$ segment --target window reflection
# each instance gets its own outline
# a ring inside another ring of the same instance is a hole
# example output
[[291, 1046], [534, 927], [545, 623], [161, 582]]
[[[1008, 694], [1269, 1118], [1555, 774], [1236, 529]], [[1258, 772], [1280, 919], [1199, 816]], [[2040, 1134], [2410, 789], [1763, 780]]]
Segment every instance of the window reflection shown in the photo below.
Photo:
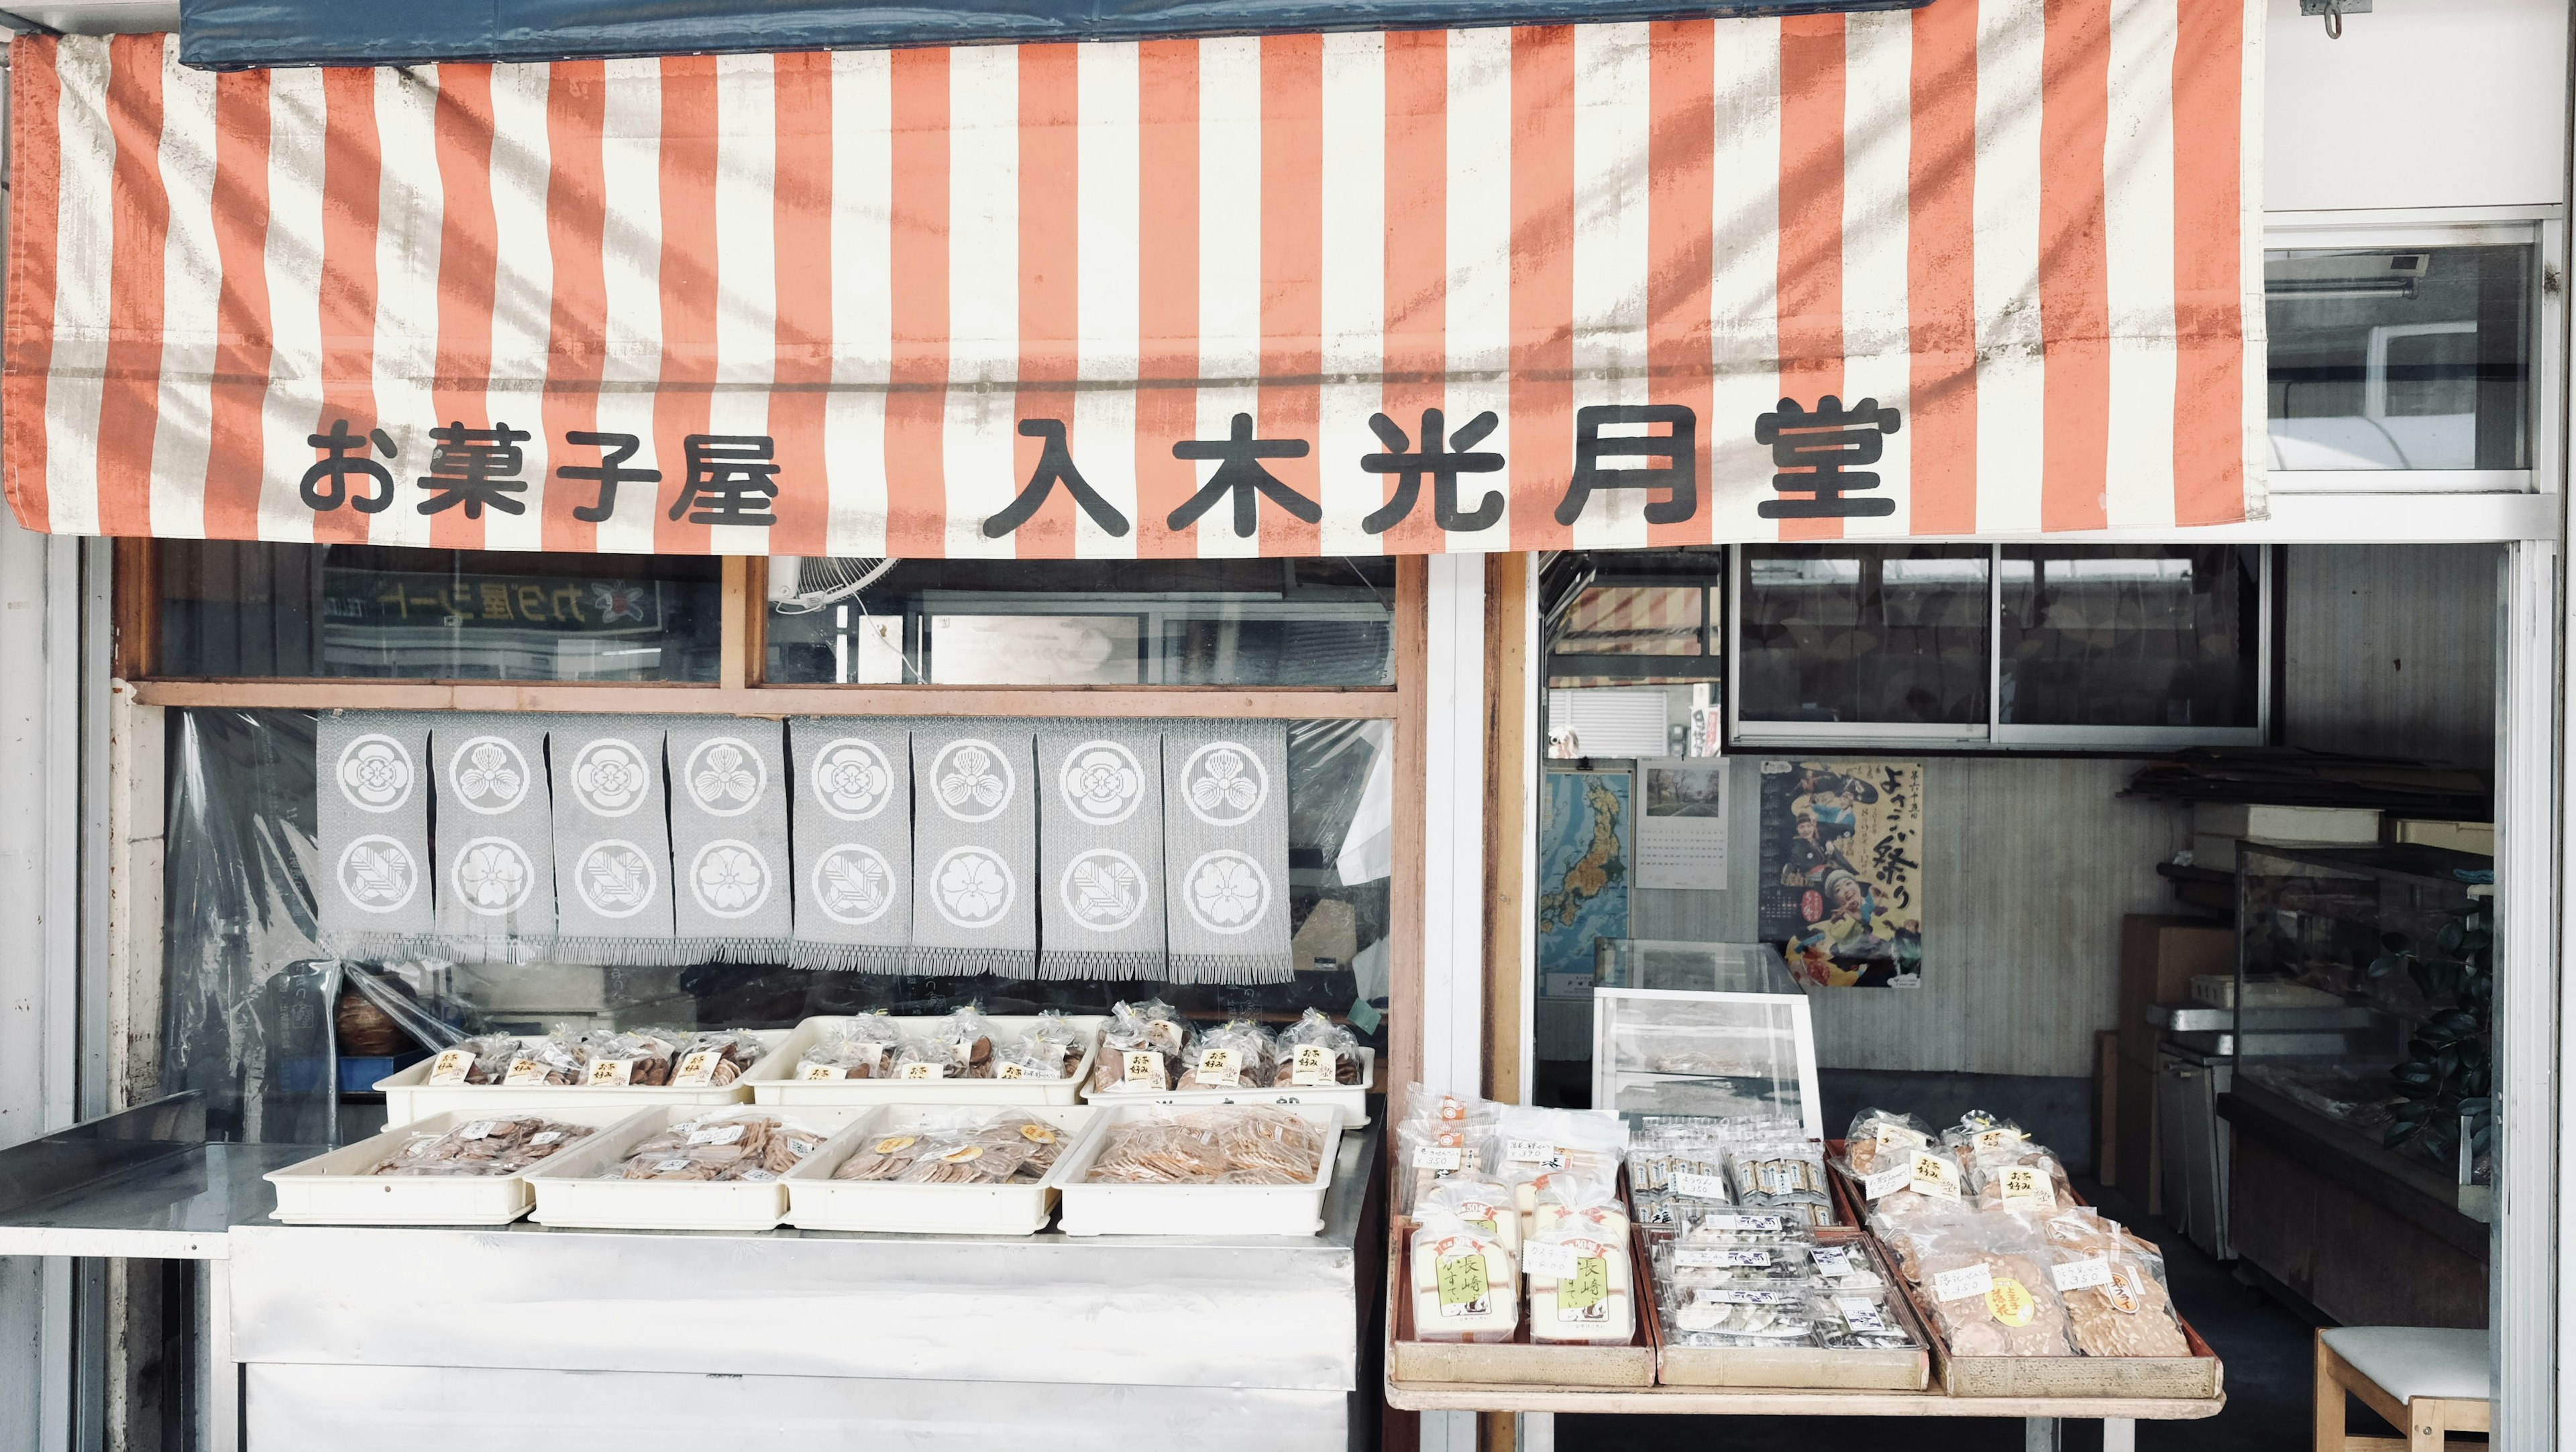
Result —
[[2272, 468], [2284, 470], [2508, 470], [2529, 468], [2527, 405], [2532, 248], [2525, 244], [2411, 249], [2308, 249], [2268, 252], [2265, 265], [2268, 335], [2268, 412]]
[[2255, 547], [2005, 546], [2002, 553], [2000, 719], [2005, 724], [2149, 727], [2249, 728], [2258, 724], [2257, 674], [2259, 664], [2258, 553]]
[[1986, 721], [1989, 551], [1974, 546], [1746, 546], [1742, 578], [1738, 710], [1740, 721], [1771, 722], [1982, 725]]

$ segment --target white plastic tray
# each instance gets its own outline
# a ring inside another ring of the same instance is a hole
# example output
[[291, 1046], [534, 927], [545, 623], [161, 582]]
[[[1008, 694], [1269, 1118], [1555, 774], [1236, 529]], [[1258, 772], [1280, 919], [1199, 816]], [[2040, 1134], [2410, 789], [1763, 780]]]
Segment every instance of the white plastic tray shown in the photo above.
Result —
[[[1105, 1016], [1066, 1016], [1065, 1022], [1085, 1033], [1089, 1041], [1073, 1075], [1061, 1080], [942, 1079], [938, 1080], [869, 1079], [807, 1082], [794, 1077], [803, 1052], [819, 1041], [825, 1029], [854, 1022], [851, 1017], [811, 1017], [789, 1032], [778, 1048], [738, 1082], [748, 1084], [753, 1102], [770, 1106], [816, 1105], [959, 1104], [998, 1107], [1079, 1104], [1081, 1087], [1090, 1073]], [[947, 1019], [943, 1016], [893, 1018], [892, 1024], [909, 1034], [928, 1033]], [[991, 1016], [996, 1032], [1019, 1035], [1040, 1021], [1034, 1016]]]
[[[367, 1171], [402, 1147], [415, 1133], [445, 1133], [484, 1115], [448, 1111], [265, 1175], [278, 1196], [271, 1218], [290, 1224], [496, 1225], [511, 1223], [530, 1210], [534, 1198], [524, 1176], [375, 1176]], [[637, 1112], [631, 1104], [596, 1103], [544, 1111], [550, 1119], [589, 1126], [604, 1133]], [[579, 1150], [577, 1144], [538, 1166]]]
[[[786, 1222], [800, 1229], [896, 1233], [1019, 1235], [1041, 1231], [1050, 1220], [1061, 1175], [1084, 1145], [1101, 1111], [1083, 1106], [995, 1106], [946, 1104], [873, 1107], [784, 1178], [790, 1194]], [[841, 1163], [885, 1137], [914, 1130], [926, 1123], [962, 1115], [983, 1115], [1020, 1112], [1057, 1127], [1064, 1147], [1046, 1176], [1032, 1183], [984, 1186], [898, 1183], [831, 1179]]]
[[[749, 1099], [748, 1079], [776, 1055], [789, 1030], [750, 1031], [767, 1049], [763, 1059], [728, 1086], [702, 1088], [674, 1088], [666, 1086], [430, 1085], [425, 1082], [435, 1057], [413, 1065], [371, 1086], [387, 1096], [388, 1126], [399, 1126], [442, 1112], [492, 1113], [525, 1110], [555, 1114], [568, 1107], [604, 1103], [623, 1104], [628, 1112], [652, 1106], [699, 1106], [738, 1103]], [[545, 1035], [518, 1035], [522, 1045], [543, 1042]]]
[[1324, 1143], [1314, 1182], [1300, 1186], [1092, 1184], [1082, 1178], [1118, 1125], [1155, 1112], [1152, 1106], [1124, 1104], [1104, 1107], [1090, 1134], [1058, 1167], [1062, 1231], [1069, 1236], [1114, 1235], [1313, 1235], [1322, 1229], [1324, 1200], [1336, 1166], [1342, 1129], [1338, 1109], [1330, 1104], [1282, 1105], [1324, 1131]]
[[1366, 1097], [1374, 1080], [1375, 1051], [1362, 1046], [1360, 1083], [1348, 1086], [1205, 1089], [1153, 1091], [1116, 1089], [1104, 1091], [1084, 1090], [1084, 1102], [1104, 1107], [1124, 1104], [1183, 1105], [1269, 1104], [1274, 1105], [1322, 1104], [1336, 1107], [1345, 1126], [1354, 1128], [1367, 1126]]
[[[788, 1192], [784, 1177], [774, 1181], [661, 1181], [600, 1178], [601, 1172], [626, 1160], [634, 1147], [680, 1121], [727, 1112], [727, 1106], [668, 1106], [641, 1111], [575, 1149], [551, 1160], [527, 1177], [535, 1198], [532, 1220], [550, 1226], [573, 1228], [763, 1230], [777, 1225], [787, 1210]], [[762, 1110], [811, 1127], [828, 1140], [868, 1110], [855, 1107], [800, 1107]]]

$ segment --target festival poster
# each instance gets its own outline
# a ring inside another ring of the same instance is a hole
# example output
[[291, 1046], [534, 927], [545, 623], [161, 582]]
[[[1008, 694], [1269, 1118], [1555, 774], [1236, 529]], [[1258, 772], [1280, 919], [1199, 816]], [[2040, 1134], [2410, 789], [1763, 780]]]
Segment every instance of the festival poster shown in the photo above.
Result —
[[1540, 997], [1590, 1000], [1595, 968], [1595, 941], [1629, 937], [1631, 843], [1634, 837], [1632, 779], [1627, 771], [1551, 770], [1544, 773], [1538, 889]]
[[1922, 768], [1919, 763], [1767, 759], [1761, 762], [1760, 931], [1764, 940], [1778, 945], [1800, 981], [1819, 986], [1913, 986], [1921, 981]]

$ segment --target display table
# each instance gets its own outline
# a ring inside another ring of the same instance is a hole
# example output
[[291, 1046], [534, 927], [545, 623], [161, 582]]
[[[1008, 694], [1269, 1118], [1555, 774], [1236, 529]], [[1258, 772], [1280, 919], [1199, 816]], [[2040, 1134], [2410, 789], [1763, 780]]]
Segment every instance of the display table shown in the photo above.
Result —
[[1378, 1273], [1361, 1255], [1378, 1130], [1345, 1135], [1320, 1234], [1309, 1237], [1018, 1237], [558, 1230], [527, 1223], [480, 1229], [279, 1226], [264, 1172], [312, 1155], [312, 1147], [188, 1143], [185, 1122], [144, 1124], [147, 1108], [0, 1153], [0, 1215], [0, 1253], [183, 1258], [209, 1262], [206, 1347], [219, 1386], [240, 1386], [239, 1420], [219, 1419], [214, 1444], [257, 1451], [552, 1452], [598, 1437], [818, 1446], [880, 1433], [909, 1447], [1123, 1448], [1145, 1427], [1187, 1426], [1249, 1452], [1340, 1452], [1376, 1404], [1360, 1383], [1362, 1287]]

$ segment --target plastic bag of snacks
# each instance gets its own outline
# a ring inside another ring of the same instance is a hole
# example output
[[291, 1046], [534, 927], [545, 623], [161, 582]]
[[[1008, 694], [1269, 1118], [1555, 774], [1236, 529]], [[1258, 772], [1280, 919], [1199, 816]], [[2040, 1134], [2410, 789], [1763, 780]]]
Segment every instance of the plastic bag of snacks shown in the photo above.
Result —
[[954, 1010], [936, 1032], [948, 1053], [949, 1078], [992, 1078], [995, 1030], [978, 1005], [971, 1004]]
[[1322, 1169], [1323, 1134], [1296, 1112], [1258, 1105], [1148, 1111], [1112, 1127], [1084, 1177], [1095, 1183], [1308, 1185], [1314, 1183]]
[[1614, 1113], [1496, 1105], [1491, 1127], [1487, 1133], [1483, 1162], [1489, 1171], [1511, 1182], [1525, 1181], [1564, 1170], [1597, 1183], [1614, 1184], [1631, 1137], [1627, 1123]]
[[679, 1046], [670, 1082], [675, 1087], [719, 1087], [733, 1083], [767, 1052], [758, 1038], [746, 1031], [713, 1031], [693, 1034]]
[[1639, 1223], [1651, 1227], [1673, 1227], [1707, 1205], [1733, 1203], [1725, 1168], [1721, 1126], [1714, 1122], [1651, 1120], [1633, 1136], [1627, 1155], [1630, 1188]]
[[501, 1083], [511, 1062], [522, 1053], [517, 1038], [512, 1035], [488, 1035], [463, 1039], [433, 1056], [424, 1082], [431, 1085], [485, 1085]]
[[1399, 1158], [1398, 1211], [1412, 1212], [1437, 1182], [1456, 1175], [1495, 1178], [1485, 1161], [1488, 1134], [1499, 1109], [1492, 1102], [1468, 1096], [1431, 1093], [1419, 1083], [1409, 1086], [1406, 1113], [1396, 1128]]
[[[1064, 1145], [1064, 1136], [1055, 1126], [1019, 1111], [990, 1115], [963, 1113], [928, 1122], [905, 1133], [913, 1142], [901, 1147], [904, 1163], [887, 1174], [849, 1173], [851, 1163], [885, 1157], [871, 1152], [855, 1156], [835, 1171], [835, 1178], [888, 1179], [904, 1183], [973, 1185], [1030, 1184], [1041, 1180], [1053, 1166]], [[882, 1139], [862, 1148], [871, 1151]]]
[[1121, 1001], [1113, 1006], [1109, 1022], [1103, 1029], [1101, 1044], [1089, 1088], [1095, 1093], [1160, 1092], [1171, 1089], [1180, 1076], [1182, 1052], [1188, 1036], [1185, 1026], [1168, 1004], [1155, 1000], [1137, 1006]]
[[1361, 1060], [1358, 1040], [1349, 1028], [1335, 1024], [1316, 1008], [1304, 1008], [1299, 1019], [1280, 1034], [1277, 1051], [1276, 1087], [1312, 1087], [1355, 1086], [1361, 1083]]
[[1270, 1034], [1254, 1020], [1238, 1018], [1199, 1033], [1185, 1048], [1181, 1058], [1185, 1069], [1175, 1087], [1182, 1089], [1232, 1089], [1272, 1087], [1277, 1056]]
[[1466, 1174], [1436, 1181], [1423, 1195], [1415, 1212], [1425, 1220], [1445, 1214], [1497, 1241], [1506, 1251], [1517, 1254], [1520, 1238], [1520, 1218], [1510, 1189], [1498, 1182]]
[[1531, 1341], [1626, 1345], [1637, 1331], [1630, 1239], [1626, 1217], [1610, 1204], [1595, 1203], [1576, 1208], [1565, 1206], [1525, 1238], [1520, 1258], [1529, 1286], [1529, 1336]]
[[992, 1076], [999, 1080], [1059, 1080], [1065, 1078], [1078, 1061], [1078, 1051], [1072, 1060], [1067, 1058], [1063, 1044], [1031, 1037], [1005, 1036], [995, 1040], [990, 1065]]
[[1917, 1286], [1935, 1327], [1954, 1355], [1975, 1357], [2075, 1355], [2064, 1303], [2049, 1273], [2050, 1251], [2040, 1237], [2014, 1217], [1971, 1214], [1916, 1223], [1889, 1243], [1899, 1256], [1901, 1271]]
[[1052, 1063], [1055, 1070], [1051, 1073], [1028, 1072], [1027, 1077], [1062, 1079], [1072, 1076], [1077, 1070], [1089, 1043], [1089, 1033], [1071, 1023], [1060, 1010], [1045, 1010], [1038, 1014], [1025, 1035], [1028, 1051], [1019, 1061], [1029, 1070]]
[[1727, 1158], [1728, 1175], [1737, 1205], [1777, 1210], [1800, 1217], [1810, 1227], [1836, 1224], [1821, 1146], [1789, 1132], [1730, 1145]]
[[1855, 1177], [1864, 1178], [1914, 1150], [1932, 1148], [1936, 1142], [1935, 1134], [1920, 1119], [1912, 1115], [1873, 1108], [1862, 1110], [1850, 1123], [1845, 1140], [1844, 1168]]
[[900, 1034], [884, 1015], [870, 1014], [845, 1025], [829, 1025], [801, 1055], [795, 1076], [804, 1081], [856, 1080], [889, 1077]]
[[937, 1080], [960, 1077], [944, 1035], [926, 1035], [908, 1035], [896, 1045], [886, 1077], [897, 1080]]
[[2051, 1278], [2064, 1301], [2075, 1345], [2087, 1356], [2183, 1357], [2192, 1354], [2173, 1308], [2164, 1273], [2163, 1258], [2155, 1247], [2086, 1206], [2058, 1213], [2041, 1228], [2052, 1259]]
[[584, 1035], [575, 1045], [575, 1052], [582, 1064], [581, 1084], [591, 1087], [627, 1086], [658, 1087], [670, 1085], [681, 1041], [687, 1036], [673, 1029], [640, 1028]]
[[407, 1177], [504, 1176], [521, 1173], [593, 1133], [592, 1127], [548, 1121], [536, 1115], [474, 1119], [441, 1134], [414, 1134], [399, 1150], [367, 1171], [372, 1175]]
[[2007, 1151], [1975, 1154], [1970, 1170], [1978, 1208], [2034, 1215], [2051, 1215], [2070, 1204], [2072, 1196], [2066, 1173], [2055, 1155], [2043, 1147], [2022, 1143]]
[[602, 1178], [711, 1182], [771, 1182], [819, 1149], [827, 1135], [768, 1111], [727, 1109], [675, 1123], [636, 1146], [625, 1161], [602, 1172]]
[[1512, 1341], [1519, 1319], [1518, 1275], [1515, 1255], [1496, 1235], [1446, 1212], [1432, 1211], [1410, 1238], [1410, 1255], [1415, 1337], [1419, 1341], [1496, 1343]]
[[1881, 1296], [1857, 1295], [1827, 1291], [1809, 1296], [1809, 1317], [1814, 1330], [1814, 1344], [1827, 1349], [1911, 1349], [1917, 1344], [1900, 1314]]
[[572, 1086], [582, 1082], [584, 1063], [582, 1055], [576, 1051], [574, 1041], [578, 1036], [572, 1031], [559, 1026], [550, 1037], [520, 1047], [512, 1057], [499, 1082], [512, 1086]]

